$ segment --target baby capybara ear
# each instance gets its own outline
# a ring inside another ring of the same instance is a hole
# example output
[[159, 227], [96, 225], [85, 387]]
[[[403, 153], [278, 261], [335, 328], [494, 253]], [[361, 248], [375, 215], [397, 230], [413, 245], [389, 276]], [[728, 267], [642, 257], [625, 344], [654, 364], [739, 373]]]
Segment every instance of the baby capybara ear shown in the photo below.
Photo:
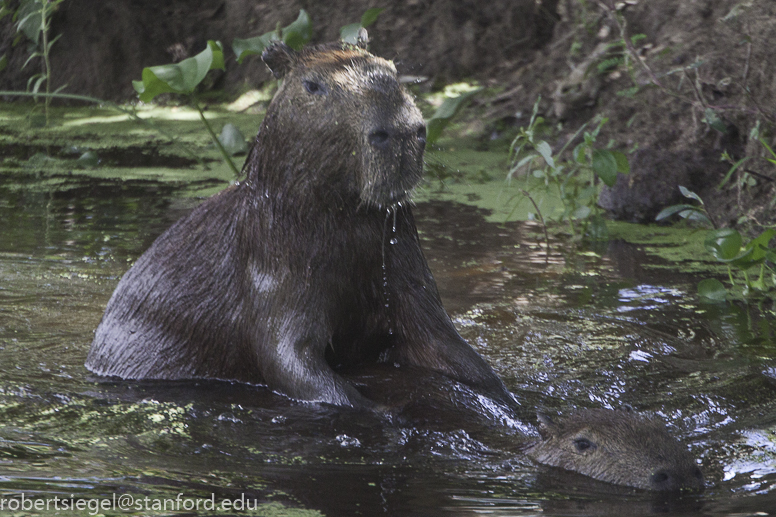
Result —
[[275, 78], [280, 79], [288, 72], [295, 60], [296, 56], [296, 52], [281, 41], [275, 41], [266, 47], [262, 54], [262, 59], [272, 73]]

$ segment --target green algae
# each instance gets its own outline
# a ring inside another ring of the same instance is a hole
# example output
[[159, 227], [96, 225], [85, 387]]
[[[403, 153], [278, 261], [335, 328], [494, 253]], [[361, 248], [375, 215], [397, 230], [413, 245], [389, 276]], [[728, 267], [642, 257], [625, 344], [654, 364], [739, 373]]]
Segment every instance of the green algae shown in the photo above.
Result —
[[[22, 181], [8, 188], [48, 191], [64, 188], [79, 177], [104, 181], [153, 181], [181, 186], [185, 196], [206, 197], [218, 192], [235, 180], [232, 172], [212, 144], [196, 110], [187, 107], [142, 105], [135, 108], [137, 116], [151, 124], [140, 123], [125, 113], [102, 107], [58, 107], [52, 109], [52, 126], [43, 128], [30, 127], [31, 104], [0, 104], [0, 173], [33, 178], [35, 182]], [[539, 178], [523, 177], [508, 180], [508, 152], [496, 143], [490, 149], [468, 133], [459, 131], [458, 135], [445, 134], [439, 146], [429, 149], [426, 156], [426, 179], [413, 195], [415, 202], [442, 200], [473, 206], [486, 211], [486, 221], [497, 223], [538, 219], [537, 206], [546, 221], [557, 221], [564, 212], [564, 206], [558, 193]], [[610, 239], [620, 239], [641, 246], [649, 254], [661, 260], [647, 267], [679, 268], [682, 272], [711, 272], [722, 274], [727, 270], [715, 262], [703, 247], [704, 231], [690, 228], [641, 225], [609, 221]], [[228, 123], [234, 124], [244, 135], [255, 135], [264, 115], [256, 112], [235, 112], [233, 105], [215, 105], [208, 108], [206, 116], [218, 130]], [[97, 166], [85, 166], [78, 160], [87, 151], [97, 156]], [[550, 223], [552, 233], [564, 233], [564, 226]], [[192, 153], [204, 161], [204, 167], [191, 158]], [[236, 165], [241, 166], [245, 156], [237, 156]], [[174, 142], [166, 135], [174, 135]]]

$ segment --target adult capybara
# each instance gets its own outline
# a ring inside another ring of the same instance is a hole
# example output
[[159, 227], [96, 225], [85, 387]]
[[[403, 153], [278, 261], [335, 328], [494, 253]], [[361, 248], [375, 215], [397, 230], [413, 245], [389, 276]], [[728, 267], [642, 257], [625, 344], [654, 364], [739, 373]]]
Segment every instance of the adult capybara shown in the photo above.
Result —
[[215, 378], [260, 383], [295, 399], [373, 408], [373, 404], [334, 370], [362, 362], [382, 361], [431, 369], [475, 388], [497, 400], [513, 403], [511, 396], [490, 367], [457, 333], [439, 298], [435, 282], [421, 250], [409, 200], [410, 192], [421, 179], [425, 136], [424, 121], [412, 98], [399, 83], [393, 63], [366, 52], [365, 45], [329, 44], [296, 52], [278, 42], [267, 48], [261, 57], [282, 84], [269, 107], [244, 168], [246, 180], [209, 199], [162, 234], [120, 280], [96, 332], [85, 366], [95, 373], [130, 379]]

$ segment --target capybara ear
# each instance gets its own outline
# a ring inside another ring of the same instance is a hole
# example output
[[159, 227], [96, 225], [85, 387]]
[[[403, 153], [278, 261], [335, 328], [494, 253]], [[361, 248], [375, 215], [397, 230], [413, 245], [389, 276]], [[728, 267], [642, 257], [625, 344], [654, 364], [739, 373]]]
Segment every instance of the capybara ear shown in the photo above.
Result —
[[553, 436], [553, 435], [557, 434], [557, 425], [548, 414], [541, 412], [537, 412], [538, 426], [538, 430], [542, 439], [546, 440]]
[[275, 41], [267, 46], [262, 53], [262, 59], [272, 73], [275, 78], [280, 79], [285, 75], [294, 63], [296, 56], [296, 52], [281, 41]]

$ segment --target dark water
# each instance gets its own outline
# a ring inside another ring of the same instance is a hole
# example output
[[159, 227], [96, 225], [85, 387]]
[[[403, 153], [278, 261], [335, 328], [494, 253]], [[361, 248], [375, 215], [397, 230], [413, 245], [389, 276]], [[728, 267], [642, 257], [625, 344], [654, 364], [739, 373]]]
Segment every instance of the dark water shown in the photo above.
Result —
[[[222, 383], [122, 383], [93, 378], [83, 366], [94, 328], [118, 279], [159, 233], [198, 202], [186, 195], [197, 186], [29, 175], [28, 179], [0, 175], [0, 504], [0, 513], [55, 515], [54, 497], [62, 507], [81, 503], [81, 514], [154, 515], [205, 513], [209, 503], [233, 500], [242, 515], [602, 515], [608, 514], [773, 515], [776, 511], [776, 344], [773, 317], [753, 306], [699, 306], [693, 294], [696, 278], [649, 267], [652, 260], [635, 247], [611, 242], [601, 255], [566, 255], [558, 244], [549, 257], [535, 242], [536, 227], [526, 224], [493, 225], [474, 208], [450, 203], [426, 203], [415, 210], [426, 253], [448, 309], [465, 338], [483, 354], [523, 402], [529, 420], [535, 407], [558, 412], [574, 407], [616, 407], [626, 404], [663, 415], [672, 431], [700, 458], [710, 486], [703, 494], [669, 498], [611, 486], [533, 464], [518, 453], [519, 422], [477, 426], [451, 412], [439, 422], [389, 422], [374, 415], [316, 405], [294, 403], [263, 388]], [[122, 495], [131, 509], [101, 506]]]

